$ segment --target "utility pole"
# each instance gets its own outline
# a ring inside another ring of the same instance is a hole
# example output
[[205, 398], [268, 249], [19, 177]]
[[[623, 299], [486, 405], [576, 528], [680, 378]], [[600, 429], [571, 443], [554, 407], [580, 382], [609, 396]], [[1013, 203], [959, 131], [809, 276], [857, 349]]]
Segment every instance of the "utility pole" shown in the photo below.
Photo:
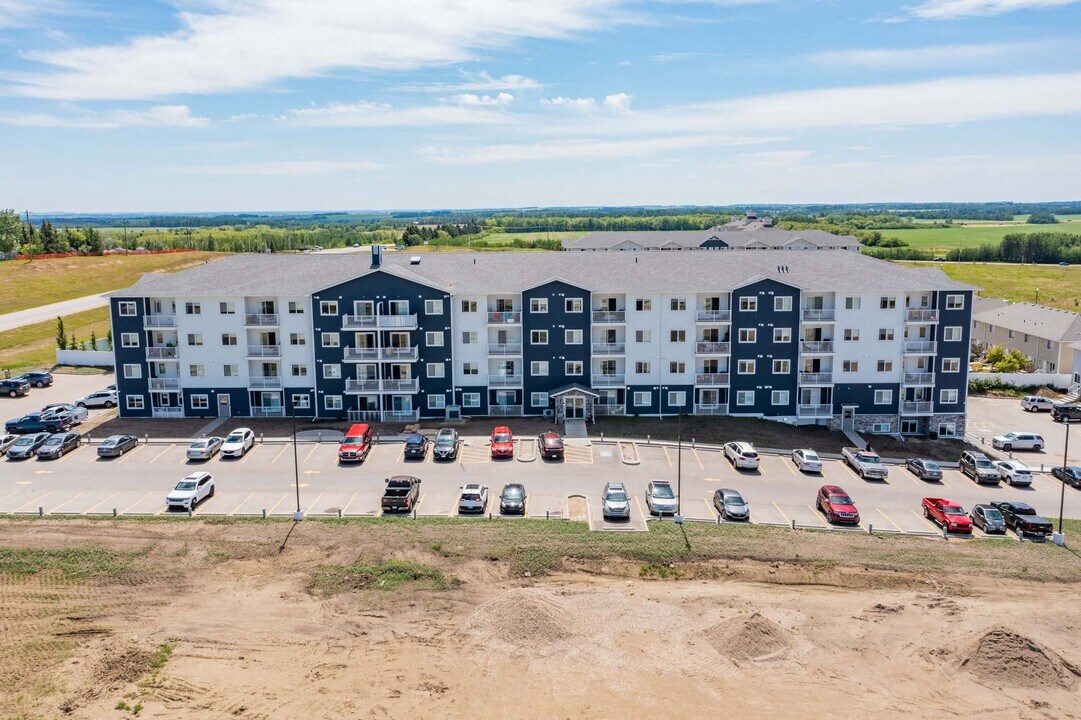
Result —
[[1058, 527], [1058, 533], [1062, 536], [1063, 528], [1064, 500], [1068, 462], [1067, 457], [1068, 453], [1069, 433], [1071, 424], [1068, 418], [1064, 418], [1066, 430], [1065, 442], [1063, 454], [1062, 472], [1060, 494], [1060, 509]]

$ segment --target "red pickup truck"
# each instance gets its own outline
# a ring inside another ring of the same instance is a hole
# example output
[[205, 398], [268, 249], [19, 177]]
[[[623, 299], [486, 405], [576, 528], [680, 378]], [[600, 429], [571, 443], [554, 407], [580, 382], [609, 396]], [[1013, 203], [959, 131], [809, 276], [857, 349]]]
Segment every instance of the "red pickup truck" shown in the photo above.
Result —
[[960, 505], [947, 499], [930, 497], [923, 497], [922, 502], [924, 516], [942, 526], [947, 532], [966, 533], [972, 533], [972, 520]]

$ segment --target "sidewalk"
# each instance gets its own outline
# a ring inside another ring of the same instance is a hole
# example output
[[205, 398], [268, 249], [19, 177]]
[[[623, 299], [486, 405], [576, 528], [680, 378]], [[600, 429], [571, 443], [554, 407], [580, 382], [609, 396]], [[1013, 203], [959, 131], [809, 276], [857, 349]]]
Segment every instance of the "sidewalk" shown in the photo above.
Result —
[[0, 315], [0, 332], [9, 330], [24, 326], [56, 319], [59, 316], [76, 313], [107, 306], [109, 301], [100, 295], [90, 295], [82, 297]]

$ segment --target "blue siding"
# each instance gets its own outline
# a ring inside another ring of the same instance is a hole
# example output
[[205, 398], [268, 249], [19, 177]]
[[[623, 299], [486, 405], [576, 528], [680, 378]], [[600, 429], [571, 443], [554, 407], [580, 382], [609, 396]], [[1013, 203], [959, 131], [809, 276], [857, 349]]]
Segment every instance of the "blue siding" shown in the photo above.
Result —
[[474, 386], [464, 386], [457, 388], [455, 400], [461, 406], [463, 394], [468, 393], [477, 393], [480, 397], [480, 407], [474, 408], [466, 407], [462, 404], [461, 411], [464, 416], [486, 416], [489, 414], [488, 407], [488, 390], [487, 386], [476, 385]]
[[[648, 385], [628, 385], [626, 389], [626, 411], [627, 415], [656, 415], [660, 413], [659, 394], [658, 386]], [[634, 392], [646, 392], [650, 394], [650, 404], [641, 406], [634, 404]]]
[[285, 412], [287, 416], [293, 415], [292, 402], [292, 395], [297, 394], [308, 394], [310, 407], [308, 409], [300, 408], [295, 411], [296, 417], [311, 417], [315, 416], [315, 412], [316, 392], [314, 387], [285, 387], [283, 397], [283, 403], [286, 409]]
[[[184, 414], [185, 417], [216, 417], [218, 413], [217, 396], [220, 391], [207, 388], [196, 388], [192, 389], [186, 388], [182, 390]], [[208, 407], [204, 409], [196, 409], [191, 406], [191, 395], [207, 395]], [[239, 413], [234, 406], [231, 411], [234, 415]], [[244, 414], [248, 414], [246, 409]]]
[[[936, 340], [938, 344], [938, 353], [935, 360], [934, 412], [939, 413], [965, 413], [968, 376], [968, 362], [970, 343], [972, 306], [973, 296], [971, 291], [951, 291], [935, 293], [935, 303], [939, 311], [939, 323], [936, 330]], [[959, 294], [964, 296], [964, 307], [959, 310], [946, 310], [946, 295]], [[944, 358], [960, 358], [960, 373], [942, 373], [942, 363]], [[960, 326], [962, 330], [962, 340], [946, 342], [942, 341], [947, 326]], [[954, 404], [940, 404], [941, 389], [958, 389], [958, 402]]]
[[[110, 298], [110, 308], [113, 337], [115, 375], [119, 396], [119, 412], [121, 417], [151, 417], [151, 400], [148, 381], [150, 369], [146, 359], [146, 347], [149, 335], [143, 328], [144, 317], [146, 308], [144, 298]], [[136, 333], [140, 339], [140, 346], [136, 348], [122, 348], [121, 343], [121, 333]], [[144, 408], [140, 410], [127, 410], [125, 395], [142, 395], [144, 399]], [[124, 378], [123, 364], [138, 364], [142, 367], [141, 378], [137, 379]], [[119, 306], [120, 302], [136, 302], [137, 313], [135, 316], [119, 316]]]
[[[689, 414], [693, 413], [694, 395], [694, 385], [678, 385], [672, 384], [663, 386], [661, 394], [661, 410], [663, 414], [679, 414], [677, 413]], [[685, 402], [681, 405], [675, 405], [668, 402], [670, 392], [685, 392]]]
[[[522, 292], [523, 315], [524, 413], [540, 415], [544, 409], [531, 407], [529, 400], [531, 392], [547, 392], [574, 382], [590, 386], [590, 291], [559, 281], [553, 281]], [[531, 376], [530, 367], [532, 361], [548, 361], [548, 376]], [[529, 308], [533, 298], [546, 298], [548, 302], [548, 313], [530, 313]], [[533, 345], [530, 341], [532, 330], [548, 330], [548, 345]], [[582, 363], [584, 375], [568, 376], [565, 371], [566, 361], [578, 361]], [[565, 330], [580, 330], [582, 335], [582, 345], [566, 345]], [[582, 312], [566, 312], [567, 299], [580, 299]]]
[[[856, 413], [861, 415], [882, 414], [895, 414], [899, 413], [900, 389], [900, 383], [839, 383], [834, 386], [833, 393], [833, 414], [841, 414], [841, 406], [857, 406]], [[875, 405], [874, 400], [875, 390], [893, 390], [890, 404]]]
[[[767, 416], [795, 416], [798, 399], [798, 373], [800, 325], [800, 294], [797, 288], [772, 280], [763, 280], [734, 290], [732, 294], [732, 307], [730, 385], [729, 412], [733, 414], [751, 414]], [[750, 406], [736, 406], [736, 393], [742, 390], [755, 390], [754, 404]], [[737, 373], [740, 359], [752, 359], [756, 361], [754, 374], [742, 375]], [[757, 328], [756, 343], [739, 343], [740, 329]], [[773, 374], [773, 362], [776, 358], [789, 360], [789, 374]], [[774, 343], [774, 328], [790, 328], [790, 341], [786, 343]], [[757, 297], [757, 311], [739, 311], [742, 297]], [[789, 402], [783, 405], [772, 405], [772, 393], [776, 391], [788, 390]], [[775, 297], [791, 297], [791, 309], [784, 311], [774, 310]]]

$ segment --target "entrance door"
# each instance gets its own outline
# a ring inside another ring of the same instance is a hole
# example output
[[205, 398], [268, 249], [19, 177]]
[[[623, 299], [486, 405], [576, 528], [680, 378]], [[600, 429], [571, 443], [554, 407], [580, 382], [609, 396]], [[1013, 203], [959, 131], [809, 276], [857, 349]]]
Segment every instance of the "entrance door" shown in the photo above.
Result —
[[218, 417], [231, 417], [230, 395], [226, 393], [218, 394]]
[[568, 419], [585, 419], [585, 398], [581, 397], [567, 397], [565, 400], [565, 417]]
[[854, 431], [854, 421], [855, 407], [850, 406], [842, 407], [842, 430], [849, 431]]

